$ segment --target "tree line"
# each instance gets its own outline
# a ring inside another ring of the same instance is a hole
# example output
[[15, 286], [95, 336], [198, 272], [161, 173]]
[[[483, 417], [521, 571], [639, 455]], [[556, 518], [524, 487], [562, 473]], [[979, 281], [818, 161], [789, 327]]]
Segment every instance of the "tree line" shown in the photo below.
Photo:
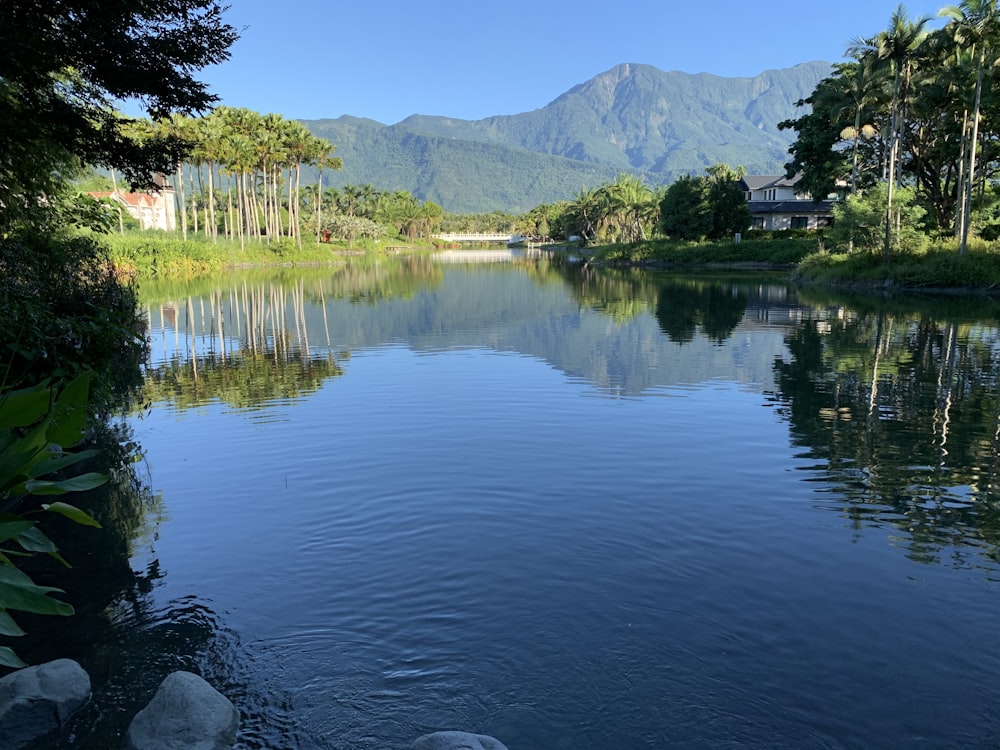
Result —
[[738, 180], [746, 173], [741, 167], [734, 169], [724, 163], [705, 169], [706, 175], [683, 176], [670, 186], [648, 186], [641, 177], [623, 173], [616, 180], [593, 189], [582, 189], [572, 200], [538, 206], [510, 223], [523, 235], [540, 238], [576, 238], [588, 244], [634, 243], [660, 237], [676, 240], [693, 241], [728, 237], [751, 227], [751, 216]]
[[[182, 235], [187, 238], [189, 230], [216, 239], [221, 235], [243, 244], [249, 240], [269, 243], [287, 238], [301, 246], [304, 231], [319, 242], [335, 238], [350, 241], [366, 238], [377, 239], [389, 231], [412, 238], [429, 235], [438, 225], [443, 211], [434, 203], [421, 201], [405, 191], [382, 191], [368, 185], [337, 188], [324, 187], [324, 170], [341, 170], [343, 161], [334, 155], [335, 145], [313, 134], [302, 124], [272, 113], [262, 115], [249, 109], [220, 106], [205, 116], [192, 117], [176, 114], [158, 121], [136, 120], [130, 126], [140, 139], [172, 138], [184, 145], [185, 156], [174, 164], [173, 179]], [[314, 182], [303, 184], [303, 168], [316, 175]], [[111, 171], [115, 189], [118, 183]]]
[[849, 224], [863, 225], [849, 214], [867, 198], [881, 214], [878, 242], [886, 257], [901, 245], [899, 233], [908, 222], [919, 221], [924, 232], [955, 236], [963, 254], [973, 229], [989, 240], [1000, 234], [1000, 214], [995, 186], [1000, 152], [1000, 105], [997, 63], [1000, 59], [1000, 11], [997, 0], [964, 0], [939, 12], [947, 21], [939, 30], [928, 30], [930, 17], [911, 18], [902, 4], [895, 9], [885, 30], [855, 39], [846, 51], [849, 61], [834, 66], [833, 74], [820, 82], [810, 96], [797, 104], [810, 106], [810, 112], [778, 125], [798, 132], [790, 151], [789, 173], [803, 172], [801, 185], [815, 197], [838, 191], [848, 194], [844, 207]]

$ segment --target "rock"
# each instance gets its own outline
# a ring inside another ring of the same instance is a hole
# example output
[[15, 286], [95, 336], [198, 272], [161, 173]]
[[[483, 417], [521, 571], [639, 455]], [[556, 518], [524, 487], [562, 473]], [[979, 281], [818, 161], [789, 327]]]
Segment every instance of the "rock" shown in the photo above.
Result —
[[60, 659], [43, 664], [18, 670], [0, 679], [0, 748], [7, 750], [17, 750], [50, 732], [63, 726], [70, 716], [86, 704], [91, 694], [91, 683], [88, 675], [78, 663], [69, 659]]
[[127, 732], [125, 747], [129, 750], [226, 750], [235, 744], [238, 721], [238, 713], [233, 704], [199, 676], [189, 672], [179, 671], [171, 674], [163, 680], [150, 703], [134, 717]]
[[474, 734], [460, 731], [443, 731], [425, 735], [417, 739], [412, 746], [410, 750], [507, 750], [506, 746], [498, 740], [490, 736]]

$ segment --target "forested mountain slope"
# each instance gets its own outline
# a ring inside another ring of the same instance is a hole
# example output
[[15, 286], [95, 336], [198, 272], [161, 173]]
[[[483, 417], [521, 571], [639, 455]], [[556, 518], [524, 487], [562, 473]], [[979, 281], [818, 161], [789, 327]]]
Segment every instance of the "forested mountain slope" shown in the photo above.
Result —
[[312, 131], [337, 145], [336, 155], [344, 160], [344, 171], [330, 176], [333, 185], [370, 183], [382, 189], [403, 189], [454, 212], [503, 210], [523, 211], [545, 202], [571, 198], [583, 188], [597, 187], [624, 170], [644, 176], [651, 184], [668, 183], [683, 174], [701, 174], [706, 167], [719, 162], [745, 167], [750, 173], [781, 173], [795, 132], [779, 131], [776, 123], [797, 115], [795, 102], [810, 95], [818, 81], [832, 71], [828, 63], [811, 62], [742, 79], [663, 71], [648, 65], [622, 64], [570, 89], [539, 110], [472, 121], [416, 114], [392, 126], [350, 116], [329, 120], [303, 121]]

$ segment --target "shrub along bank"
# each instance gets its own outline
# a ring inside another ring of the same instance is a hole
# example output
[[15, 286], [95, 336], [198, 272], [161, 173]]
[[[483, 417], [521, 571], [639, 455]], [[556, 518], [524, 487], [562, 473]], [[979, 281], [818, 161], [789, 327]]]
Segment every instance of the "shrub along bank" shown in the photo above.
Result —
[[969, 291], [1000, 291], [1000, 242], [973, 241], [965, 254], [958, 253], [958, 241], [951, 239], [926, 243], [918, 249], [893, 253], [887, 260], [880, 253], [861, 250], [850, 252], [829, 252], [823, 234], [815, 233], [807, 237], [750, 239], [737, 243], [731, 241], [681, 243], [664, 240], [653, 240], [627, 245], [609, 245], [587, 251], [593, 261], [600, 264], [663, 267], [707, 266], [722, 265], [734, 267], [755, 265], [793, 269], [793, 280], [801, 283], [860, 288]]

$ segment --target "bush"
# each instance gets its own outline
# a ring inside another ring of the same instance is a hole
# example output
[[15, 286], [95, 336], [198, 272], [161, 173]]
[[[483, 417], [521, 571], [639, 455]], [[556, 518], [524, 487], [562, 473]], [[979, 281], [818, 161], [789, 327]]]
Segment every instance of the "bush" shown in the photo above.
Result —
[[[885, 243], [888, 194], [887, 185], [877, 186], [863, 194], [853, 195], [834, 206], [834, 224], [827, 234], [833, 247], [842, 252], [859, 251], [873, 253], [886, 253]], [[916, 204], [914, 191], [909, 188], [901, 188], [894, 191], [893, 204], [894, 227], [891, 236], [892, 244], [887, 253], [918, 252], [926, 247], [927, 237], [922, 228], [926, 212]]]
[[92, 397], [98, 412], [106, 412], [126, 402], [141, 383], [140, 365], [146, 354], [144, 324], [139, 316], [136, 290], [129, 280], [118, 277], [103, 248], [93, 236], [22, 231], [0, 239], [0, 367], [6, 387], [25, 387], [48, 381], [69, 380], [88, 370], [98, 373]]

